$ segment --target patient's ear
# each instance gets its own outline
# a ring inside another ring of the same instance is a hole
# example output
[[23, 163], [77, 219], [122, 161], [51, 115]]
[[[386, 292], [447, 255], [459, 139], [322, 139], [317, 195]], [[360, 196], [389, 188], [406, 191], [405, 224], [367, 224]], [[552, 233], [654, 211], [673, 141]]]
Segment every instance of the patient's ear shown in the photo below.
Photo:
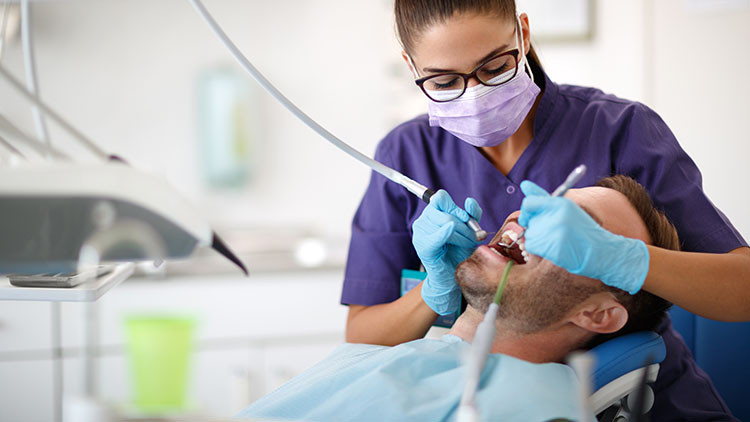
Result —
[[603, 334], [616, 332], [622, 328], [626, 323], [628, 319], [628, 311], [614, 297], [611, 293], [605, 292], [599, 292], [589, 297], [584, 303], [577, 307], [575, 313], [570, 316], [569, 321], [578, 326], [588, 331]]

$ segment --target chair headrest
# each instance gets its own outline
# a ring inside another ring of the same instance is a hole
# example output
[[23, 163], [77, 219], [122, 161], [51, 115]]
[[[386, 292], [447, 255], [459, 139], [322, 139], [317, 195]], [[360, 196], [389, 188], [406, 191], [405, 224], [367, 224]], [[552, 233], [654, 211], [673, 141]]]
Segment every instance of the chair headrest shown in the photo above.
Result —
[[659, 334], [649, 331], [643, 331], [615, 338], [597, 346], [589, 351], [595, 358], [594, 370], [592, 375], [594, 392], [595, 391], [620, 376], [637, 369], [656, 363], [661, 363], [666, 355], [666, 349], [663, 340]]

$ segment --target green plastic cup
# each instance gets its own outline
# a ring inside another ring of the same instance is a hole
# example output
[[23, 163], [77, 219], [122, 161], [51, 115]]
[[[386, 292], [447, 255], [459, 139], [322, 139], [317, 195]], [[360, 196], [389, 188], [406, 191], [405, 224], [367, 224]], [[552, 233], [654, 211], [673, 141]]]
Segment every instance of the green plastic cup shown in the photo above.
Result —
[[132, 373], [132, 380], [134, 403], [139, 410], [146, 413], [165, 413], [184, 410], [185, 406], [189, 363], [192, 346], [193, 329], [195, 324], [193, 319], [185, 317], [165, 316], [130, 316], [125, 322]]

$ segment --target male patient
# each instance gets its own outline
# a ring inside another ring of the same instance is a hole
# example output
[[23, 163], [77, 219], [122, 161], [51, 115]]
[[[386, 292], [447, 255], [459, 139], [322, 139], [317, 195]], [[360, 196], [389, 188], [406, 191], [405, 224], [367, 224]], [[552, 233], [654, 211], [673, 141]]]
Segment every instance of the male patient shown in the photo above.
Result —
[[[528, 255], [527, 264], [513, 266], [500, 306], [496, 327], [496, 336], [485, 369], [477, 401], [480, 413], [495, 420], [547, 420], [555, 418], [581, 419], [576, 397], [578, 381], [570, 368], [560, 363], [572, 351], [589, 347], [611, 336], [653, 328], [663, 316], [668, 303], [646, 292], [640, 292], [634, 296], [590, 278], [574, 275], [537, 256]], [[329, 357], [247, 408], [239, 416], [266, 417], [317, 421], [344, 420], [444, 420], [452, 417], [457, 408], [465, 375], [463, 360], [477, 327], [493, 298], [497, 284], [508, 260], [484, 244], [457, 268], [456, 278], [469, 305], [448, 333], [439, 340], [422, 339], [392, 347], [355, 344], [341, 345]], [[571, 190], [565, 195], [577, 203], [608, 231], [669, 249], [678, 249], [677, 232], [663, 215], [654, 209], [646, 191], [631, 178], [615, 176], [601, 180], [596, 187]], [[515, 221], [518, 213], [513, 213], [489, 245], [497, 243], [504, 232], [521, 230]]]

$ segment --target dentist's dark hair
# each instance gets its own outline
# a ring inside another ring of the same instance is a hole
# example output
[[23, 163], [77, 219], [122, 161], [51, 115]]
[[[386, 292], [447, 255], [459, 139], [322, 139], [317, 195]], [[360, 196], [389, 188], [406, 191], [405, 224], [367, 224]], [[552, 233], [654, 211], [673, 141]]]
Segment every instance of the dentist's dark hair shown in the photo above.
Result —
[[[501, 19], [508, 19], [515, 22], [516, 12], [515, 0], [395, 0], [394, 9], [397, 34], [406, 52], [411, 55], [413, 51], [415, 42], [420, 35], [431, 26], [445, 21], [457, 14], [466, 13], [493, 15]], [[526, 56], [532, 68], [542, 68], [532, 43]]]

